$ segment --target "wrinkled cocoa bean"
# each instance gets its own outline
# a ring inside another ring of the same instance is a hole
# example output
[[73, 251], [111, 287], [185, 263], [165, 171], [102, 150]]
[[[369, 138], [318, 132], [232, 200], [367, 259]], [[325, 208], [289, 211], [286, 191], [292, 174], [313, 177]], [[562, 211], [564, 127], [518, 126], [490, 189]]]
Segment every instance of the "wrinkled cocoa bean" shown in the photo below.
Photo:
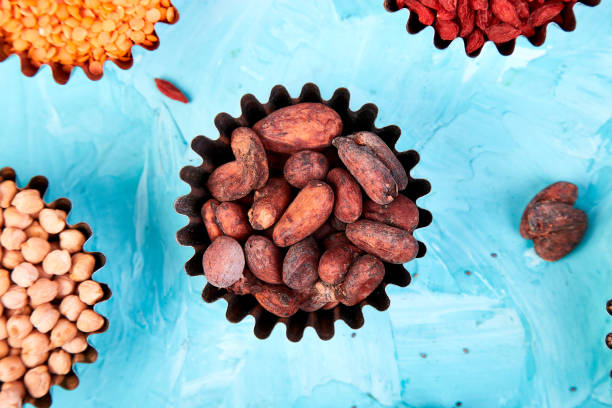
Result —
[[249, 223], [246, 212], [241, 205], [233, 202], [223, 202], [218, 205], [215, 211], [216, 220], [218, 225], [224, 234], [240, 241], [245, 240], [253, 231]]
[[340, 282], [345, 276], [355, 257], [355, 253], [345, 246], [335, 246], [325, 251], [321, 256], [319, 261], [318, 272], [319, 278], [325, 282], [334, 285]]
[[282, 284], [282, 255], [279, 249], [274, 245], [272, 241], [265, 237], [256, 235], [252, 235], [248, 239], [245, 244], [244, 250], [247, 264], [254, 275], [259, 279], [267, 283], [274, 284]]
[[322, 308], [332, 302], [336, 302], [336, 297], [334, 289], [329, 285], [318, 280], [311, 289], [304, 293], [305, 300], [302, 301], [300, 305], [300, 309], [306, 312], [313, 312]]
[[321, 181], [313, 180], [308, 183], [298, 194], [277, 223], [274, 228], [273, 235], [273, 240], [275, 244], [281, 247], [286, 247], [302, 240], [310, 235], [323, 225], [330, 215], [333, 209], [334, 201], [334, 193], [330, 186]]
[[370, 199], [379, 204], [383, 205], [392, 202], [398, 194], [398, 186], [390, 171], [385, 165], [368, 147], [359, 145], [349, 138], [342, 137], [338, 137], [333, 140], [333, 144], [338, 150], [339, 157], [354, 178], [356, 179]]
[[257, 134], [252, 129], [245, 127], [240, 127], [233, 131], [231, 137], [231, 147], [237, 161], [241, 162], [247, 168], [247, 172], [252, 175], [256, 180], [253, 187], [256, 189], [262, 188], [266, 183], [268, 179], [269, 173], [267, 157], [262, 143]]
[[530, 201], [522, 215], [520, 229], [521, 236], [526, 239], [529, 239], [533, 237], [528, 225], [527, 218], [529, 212], [537, 203], [544, 202], [555, 202], [564, 203], [573, 206], [577, 199], [578, 189], [574, 184], [566, 182], [556, 182], [541, 191]]
[[317, 273], [320, 252], [316, 242], [312, 237], [309, 237], [291, 246], [285, 256], [282, 267], [282, 278], [284, 283], [289, 287], [293, 289], [302, 291], [311, 287], [316, 281], [318, 277], [318, 271]]
[[220, 202], [214, 199], [210, 199], [202, 206], [201, 213], [204, 224], [211, 242], [223, 234], [222, 230], [218, 226], [215, 213], [216, 209]]
[[375, 255], [384, 261], [391, 263], [400, 264], [408, 262], [415, 258], [418, 252], [418, 244], [410, 232], [378, 222], [367, 220], [360, 220], [352, 224], [348, 224], [345, 232], [347, 237], [355, 246], [368, 253]]
[[257, 175], [255, 175], [241, 162], [237, 161], [233, 161], [224, 164], [215, 169], [207, 181], [207, 187], [214, 198], [221, 202], [237, 200], [246, 196], [253, 190], [257, 181]]
[[388, 225], [403, 229], [411, 233], [418, 226], [419, 220], [419, 213], [418, 208], [414, 202], [400, 193], [394, 201], [386, 205], [380, 205], [370, 200], [366, 200], [364, 207], [364, 218], [371, 220], [381, 222]]
[[271, 178], [263, 188], [255, 191], [254, 198], [254, 202], [252, 207], [248, 212], [249, 221], [254, 230], [264, 230], [273, 226], [280, 217], [290, 202], [291, 196], [291, 190], [289, 185], [284, 179], [278, 178]]
[[340, 116], [332, 109], [320, 103], [301, 103], [277, 110], [262, 119], [253, 126], [253, 130], [259, 135], [266, 149], [278, 153], [294, 153], [305, 149], [318, 150], [329, 146], [333, 138], [341, 134], [343, 126]]
[[385, 274], [384, 264], [379, 259], [372, 255], [366, 254], [357, 259], [350, 268], [344, 280], [336, 289], [336, 294], [339, 301], [348, 306], [353, 306], [365, 299], [380, 285], [384, 278]]
[[261, 306], [268, 311], [273, 314], [280, 317], [289, 317], [296, 313], [299, 309], [300, 302], [300, 298], [294, 291], [287, 287], [282, 285], [276, 285], [264, 284], [259, 292], [255, 294], [255, 297]]
[[287, 161], [284, 167], [284, 176], [288, 183], [297, 188], [303, 188], [311, 180], [324, 180], [329, 168], [327, 158], [321, 153], [309, 150], [305, 150], [293, 154]]
[[249, 270], [245, 268], [242, 276], [239, 280], [229, 287], [228, 286], [228, 291], [237, 295], [241, 295], [254, 294], [258, 293], [262, 289], [263, 282], [259, 281]]
[[361, 190], [356, 180], [345, 170], [341, 168], [334, 168], [328, 173], [327, 178], [328, 183], [332, 186], [335, 195], [334, 214], [339, 220], [345, 223], [350, 223], [355, 221], [361, 216], [363, 203]]

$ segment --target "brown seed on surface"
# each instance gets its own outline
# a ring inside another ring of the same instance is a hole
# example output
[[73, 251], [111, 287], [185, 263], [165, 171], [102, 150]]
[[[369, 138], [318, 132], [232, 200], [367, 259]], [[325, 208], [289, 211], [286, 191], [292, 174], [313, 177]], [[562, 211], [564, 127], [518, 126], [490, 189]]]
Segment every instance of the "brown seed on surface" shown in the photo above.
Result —
[[332, 212], [334, 203], [334, 193], [330, 186], [320, 180], [312, 180], [301, 190], [274, 227], [273, 234], [273, 240], [275, 244], [281, 247], [286, 247], [298, 242], [309, 236], [325, 223]]
[[81, 332], [88, 333], [94, 332], [102, 328], [105, 322], [104, 318], [91, 309], [84, 309], [79, 316], [76, 323], [77, 327]]
[[38, 190], [30, 189], [19, 191], [16, 195], [15, 195], [11, 203], [19, 212], [30, 215], [39, 213], [44, 207], [44, 203]]
[[282, 274], [283, 282], [290, 288], [301, 291], [305, 290], [313, 286], [318, 277], [318, 267], [320, 252], [316, 242], [311, 236], [290, 247], [285, 256], [282, 267]]
[[78, 289], [79, 298], [87, 305], [94, 305], [102, 299], [104, 295], [104, 291], [99, 283], [92, 280], [88, 280], [79, 284]]
[[78, 282], [84, 281], [90, 279], [94, 271], [96, 262], [94, 256], [90, 254], [84, 253], [77, 253], [71, 256], [71, 267], [69, 276], [73, 281]]
[[25, 260], [33, 264], [37, 264], [42, 262], [50, 251], [51, 247], [49, 243], [46, 239], [35, 237], [31, 237], [21, 246], [21, 252]]
[[50, 234], [58, 234], [65, 228], [66, 224], [66, 219], [67, 215], [65, 211], [54, 209], [46, 208], [41, 210], [39, 216], [39, 222], [43, 229]]
[[340, 245], [331, 248], [325, 251], [319, 260], [318, 273], [319, 276], [322, 281], [333, 285], [339, 283], [345, 276], [355, 257], [354, 252], [345, 246]]
[[268, 180], [269, 174], [267, 156], [263, 145], [257, 134], [251, 129], [247, 127], [239, 127], [232, 132], [231, 139], [231, 147], [236, 160], [244, 164], [249, 175], [249, 179], [254, 179], [255, 181], [253, 188], [256, 189], [262, 188]]
[[232, 202], [223, 202], [216, 206], [215, 213], [217, 224], [224, 234], [239, 241], [244, 241], [253, 231], [248, 220], [245, 209], [239, 204]]
[[279, 249], [275, 246], [271, 240], [265, 237], [252, 234], [246, 242], [244, 249], [246, 261], [250, 270], [256, 277], [265, 282], [272, 284], [282, 284], [282, 255]]
[[21, 360], [18, 356], [10, 356], [4, 358], [0, 360], [0, 381], [5, 382], [15, 381], [22, 377], [25, 374], [26, 368]]
[[64, 375], [68, 374], [71, 370], [72, 364], [72, 358], [69, 353], [63, 350], [56, 350], [50, 354], [48, 362], [49, 370], [51, 373], [59, 375]]
[[366, 146], [359, 145], [349, 138], [343, 137], [338, 137], [333, 140], [333, 144], [338, 150], [338, 155], [351, 174], [359, 183], [368, 197], [375, 202], [382, 205], [388, 204], [394, 200], [398, 193], [398, 186], [391, 172], [379, 158]]
[[66, 250], [71, 254], [81, 251], [86, 240], [86, 238], [81, 231], [74, 229], [69, 229], [61, 232], [59, 236], [60, 238], [60, 248]]
[[30, 395], [35, 398], [40, 398], [46, 395], [49, 391], [51, 384], [51, 377], [49, 373], [47, 365], [42, 365], [31, 369], [25, 374], [24, 379], [24, 383]]
[[338, 287], [336, 291], [339, 301], [348, 306], [352, 306], [357, 304], [369, 296], [378, 286], [383, 281], [385, 273], [384, 265], [379, 259], [372, 255], [366, 254], [357, 259], [350, 268], [343, 282]]
[[252, 177], [244, 163], [237, 161], [233, 161], [224, 164], [216, 168], [210, 176], [207, 182], [207, 187], [214, 198], [221, 202], [237, 200], [246, 196], [253, 190], [258, 180], [256, 177]]
[[264, 284], [259, 292], [255, 294], [255, 297], [261, 306], [268, 311], [273, 314], [280, 317], [289, 317], [296, 313], [299, 309], [300, 302], [298, 297], [295, 292], [283, 285], [276, 285]]
[[320, 103], [301, 103], [276, 110], [262, 119], [253, 126], [253, 130], [259, 135], [266, 149], [278, 153], [294, 153], [298, 151], [307, 149], [316, 150], [324, 148], [330, 145], [333, 138], [341, 134], [343, 126], [341, 118], [336, 111]]
[[60, 313], [65, 316], [68, 320], [72, 321], [76, 321], [81, 312], [87, 308], [87, 307], [80, 299], [77, 295], [69, 295], [64, 298], [60, 304], [59, 309]]
[[408, 183], [408, 177], [404, 168], [396, 156], [386, 143], [377, 135], [371, 132], [363, 131], [349, 136], [349, 138], [359, 145], [368, 147], [375, 155], [390, 171], [400, 191], [404, 190]]
[[216, 239], [206, 250], [203, 257], [203, 268], [208, 282], [219, 288], [225, 288], [230, 286], [240, 279], [245, 266], [245, 259], [243, 250], [238, 241], [230, 237], [223, 236]]
[[60, 317], [60, 313], [55, 306], [49, 303], [45, 303], [36, 307], [29, 318], [31, 323], [39, 332], [43, 333], [47, 333], [53, 329]]
[[206, 229], [211, 242], [215, 240], [218, 237], [224, 234], [217, 223], [215, 213], [217, 206], [221, 203], [217, 200], [213, 199], [209, 199], [202, 207], [201, 211], [201, 215]]
[[418, 252], [418, 243], [410, 233], [401, 229], [377, 222], [366, 220], [360, 220], [356, 222], [347, 225], [346, 236], [355, 246], [368, 253], [376, 256], [387, 262], [392, 263], [400, 264], [408, 262], [415, 258]]
[[364, 207], [364, 218], [371, 220], [376, 221], [411, 232], [415, 230], [419, 222], [419, 212], [418, 208], [414, 202], [403, 195], [399, 194], [394, 201], [386, 205], [380, 205], [370, 200], [366, 200]]
[[333, 188], [335, 196], [334, 213], [337, 219], [345, 223], [350, 223], [355, 221], [361, 216], [363, 203], [361, 190], [356, 180], [351, 176], [349, 172], [341, 168], [334, 168], [327, 174], [327, 181]]
[[313, 312], [323, 308], [331, 302], [336, 301], [335, 293], [333, 287], [323, 282], [319, 281], [314, 284], [312, 288], [302, 293], [305, 298], [300, 304], [300, 310], [307, 312]]
[[254, 294], [260, 292], [261, 288], [264, 283], [256, 278], [246, 267], [240, 280], [235, 283], [226, 289], [230, 292], [237, 295], [241, 295]]
[[285, 164], [284, 169], [284, 176], [288, 183], [297, 188], [304, 188], [309, 181], [314, 180], [324, 180], [329, 168], [328, 160], [323, 154], [315, 151], [307, 150], [303, 150], [292, 155]]
[[291, 190], [289, 185], [283, 178], [271, 178], [263, 188], [255, 191], [254, 198], [254, 202], [251, 208], [248, 212], [248, 216], [252, 227], [256, 230], [264, 230], [273, 226], [281, 217], [283, 212], [289, 204], [291, 197]]

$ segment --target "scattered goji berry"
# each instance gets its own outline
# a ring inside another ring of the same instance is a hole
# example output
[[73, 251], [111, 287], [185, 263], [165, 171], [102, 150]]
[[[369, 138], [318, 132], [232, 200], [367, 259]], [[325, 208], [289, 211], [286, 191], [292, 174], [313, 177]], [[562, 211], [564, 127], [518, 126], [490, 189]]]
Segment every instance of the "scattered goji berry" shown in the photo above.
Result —
[[186, 104], [189, 103], [189, 100], [183, 92], [170, 82], [162, 79], [156, 78], [155, 82], [158, 89], [162, 94], [169, 98]]

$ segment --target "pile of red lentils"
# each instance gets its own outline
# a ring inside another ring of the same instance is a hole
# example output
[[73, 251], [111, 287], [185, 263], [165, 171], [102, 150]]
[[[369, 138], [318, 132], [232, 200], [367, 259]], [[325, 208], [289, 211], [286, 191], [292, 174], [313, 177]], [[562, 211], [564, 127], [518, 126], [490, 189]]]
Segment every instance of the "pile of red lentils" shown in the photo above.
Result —
[[15, 182], [6, 179], [0, 186], [0, 407], [19, 407], [28, 396], [37, 399], [45, 396], [56, 378], [70, 373], [73, 364], [88, 347], [87, 335], [103, 328], [106, 320], [93, 310], [93, 306], [105, 297], [104, 288], [91, 278], [96, 266], [96, 259], [92, 254], [83, 252], [83, 246], [87, 238], [81, 231], [69, 227], [66, 223], [67, 212], [46, 206], [38, 190], [30, 189], [19, 190]]
[[59, 63], [68, 68], [76, 66], [87, 65], [93, 74], [101, 74], [105, 60], [127, 61], [131, 59], [131, 46], [138, 45], [149, 48], [159, 41], [154, 32], [154, 24], [158, 22], [173, 23], [177, 17], [176, 11], [169, 0], [0, 0], [0, 44], [5, 48], [1, 51], [6, 55], [14, 53], [25, 53], [36, 67], [45, 64]]

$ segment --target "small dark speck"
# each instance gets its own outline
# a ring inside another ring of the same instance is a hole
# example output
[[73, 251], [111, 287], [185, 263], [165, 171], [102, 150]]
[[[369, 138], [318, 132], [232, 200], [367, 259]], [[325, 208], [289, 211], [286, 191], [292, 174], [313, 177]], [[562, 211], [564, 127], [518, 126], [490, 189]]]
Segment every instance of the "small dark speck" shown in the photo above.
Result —
[[458, 401], [459, 402], [456, 402], [455, 406], [457, 407], [461, 407], [462, 406], [462, 402]]
[[418, 273], [414, 273], [412, 277], [414, 279], [418, 277]]
[[469, 349], [467, 348], [463, 348], [463, 352], [467, 354], [469, 353]]
[[427, 359], [427, 354], [425, 353], [420, 353], [420, 357], [425, 359], [426, 357]]
[[465, 275], [469, 276], [473, 273], [472, 272], [468, 270], [469, 271], [465, 271]]
[[352, 405], [351, 408], [357, 408], [357, 406], [356, 405]]
[[573, 386], [569, 388], [569, 391], [572, 392], [576, 392], [577, 388], [574, 386]]
[[351, 335], [352, 338], [355, 338], [356, 337], [356, 333], [354, 331]]
[[491, 253], [491, 257], [496, 258], [497, 258], [498, 254], [497, 256], [497, 253]]

